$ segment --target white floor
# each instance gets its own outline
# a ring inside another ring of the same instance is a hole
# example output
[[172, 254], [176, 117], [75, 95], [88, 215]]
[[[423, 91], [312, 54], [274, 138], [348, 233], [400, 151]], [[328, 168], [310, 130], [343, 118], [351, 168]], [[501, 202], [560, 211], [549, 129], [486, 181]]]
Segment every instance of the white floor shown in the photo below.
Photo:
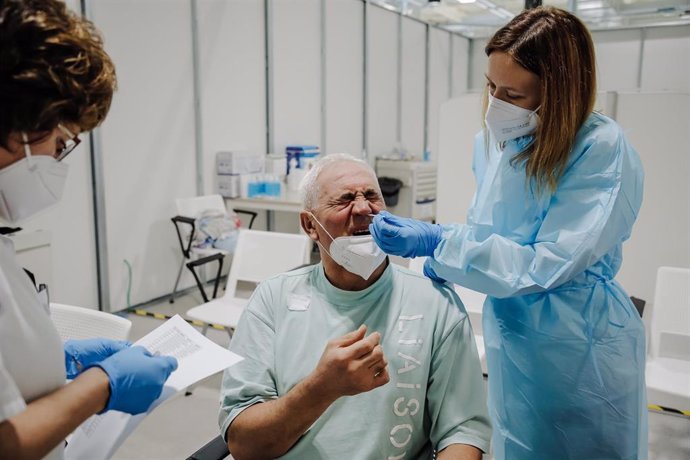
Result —
[[[221, 383], [221, 375], [217, 374], [201, 382], [190, 397], [179, 394], [152, 412], [126, 441], [113, 458], [117, 460], [156, 460], [185, 459], [208, 441], [219, 434], [217, 422], [219, 388]], [[690, 460], [690, 417], [685, 417], [649, 412], [649, 460]], [[146, 309], [149, 311], [168, 314], [183, 313], [188, 309], [201, 303], [201, 297], [196, 293], [179, 297], [172, 306], [166, 300]], [[160, 320], [148, 317], [128, 315], [133, 322], [131, 337], [133, 342], [161, 324]], [[222, 346], [228, 346], [229, 336], [223, 331], [210, 329], [207, 336]]]

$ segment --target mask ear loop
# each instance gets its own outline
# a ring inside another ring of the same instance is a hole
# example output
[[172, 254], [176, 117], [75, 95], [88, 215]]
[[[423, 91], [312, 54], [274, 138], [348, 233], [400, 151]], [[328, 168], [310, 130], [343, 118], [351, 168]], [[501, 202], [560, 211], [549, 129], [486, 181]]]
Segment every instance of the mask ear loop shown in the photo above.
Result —
[[334, 238], [332, 236], [319, 221], [311, 211], [307, 211], [314, 219], [319, 225], [326, 233], [331, 239], [333, 242]]
[[27, 133], [22, 131], [21, 134], [23, 142], [23, 147], [25, 155], [26, 156], [29, 167], [29, 169], [33, 171], [35, 168], [35, 164], [32, 159], [30, 144], [29, 142]]
[[[332, 236], [319, 221], [311, 211], [307, 211], [308, 213], [318, 224], [326, 233], [331, 239], [333, 241], [335, 240]], [[317, 242], [318, 246], [329, 255], [329, 257], [333, 258], [329, 251], [325, 249], [325, 248], [318, 240]]]

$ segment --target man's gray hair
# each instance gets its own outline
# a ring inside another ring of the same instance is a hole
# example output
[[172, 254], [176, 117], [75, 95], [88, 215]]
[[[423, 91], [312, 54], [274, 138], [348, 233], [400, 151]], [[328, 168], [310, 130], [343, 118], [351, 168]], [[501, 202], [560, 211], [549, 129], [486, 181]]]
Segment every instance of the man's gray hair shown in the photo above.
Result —
[[373, 169], [367, 162], [345, 153], [333, 153], [320, 158], [306, 174], [300, 183], [300, 193], [304, 210], [312, 210], [317, 206], [319, 194], [319, 187], [318, 178], [324, 170], [338, 163], [346, 162], [350, 162], [358, 164], [371, 173], [376, 189], [380, 191], [376, 175]]

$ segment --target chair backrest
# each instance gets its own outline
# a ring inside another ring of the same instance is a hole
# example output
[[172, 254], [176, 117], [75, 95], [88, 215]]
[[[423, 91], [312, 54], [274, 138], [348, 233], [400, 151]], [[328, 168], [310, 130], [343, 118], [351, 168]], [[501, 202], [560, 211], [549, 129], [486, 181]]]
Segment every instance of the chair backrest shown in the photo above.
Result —
[[51, 318], [63, 341], [70, 339], [83, 339], [99, 337], [107, 338], [115, 340], [127, 340], [132, 324], [130, 320], [116, 315], [86, 308], [54, 303], [50, 303]]
[[192, 218], [196, 218], [201, 212], [208, 210], [216, 210], [228, 212], [222, 197], [216, 194], [217, 195], [209, 195], [186, 198], [180, 198], [176, 200], [177, 214], [183, 216]]
[[690, 360], [690, 268], [659, 267], [657, 275], [651, 322], [651, 338], [650, 353], [652, 357], [669, 357]]
[[257, 283], [277, 274], [287, 271], [309, 262], [312, 243], [309, 237], [303, 234], [293, 234], [255, 230], [241, 229], [238, 238], [224, 296], [234, 297], [238, 281], [247, 281]]

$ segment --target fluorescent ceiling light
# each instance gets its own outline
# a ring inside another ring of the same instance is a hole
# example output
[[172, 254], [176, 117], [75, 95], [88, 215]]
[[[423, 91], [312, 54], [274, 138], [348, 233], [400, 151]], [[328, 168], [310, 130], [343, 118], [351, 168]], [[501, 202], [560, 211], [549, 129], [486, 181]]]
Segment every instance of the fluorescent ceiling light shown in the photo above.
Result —
[[578, 3], [577, 7], [578, 11], [583, 11], [596, 9], [600, 9], [604, 7], [604, 3], [601, 1], [592, 1], [590, 2], [584, 2]]
[[489, 0], [476, 0], [478, 5], [484, 5], [489, 12], [503, 19], [508, 19], [508, 20], [512, 19], [515, 15], [511, 12], [504, 8]]

